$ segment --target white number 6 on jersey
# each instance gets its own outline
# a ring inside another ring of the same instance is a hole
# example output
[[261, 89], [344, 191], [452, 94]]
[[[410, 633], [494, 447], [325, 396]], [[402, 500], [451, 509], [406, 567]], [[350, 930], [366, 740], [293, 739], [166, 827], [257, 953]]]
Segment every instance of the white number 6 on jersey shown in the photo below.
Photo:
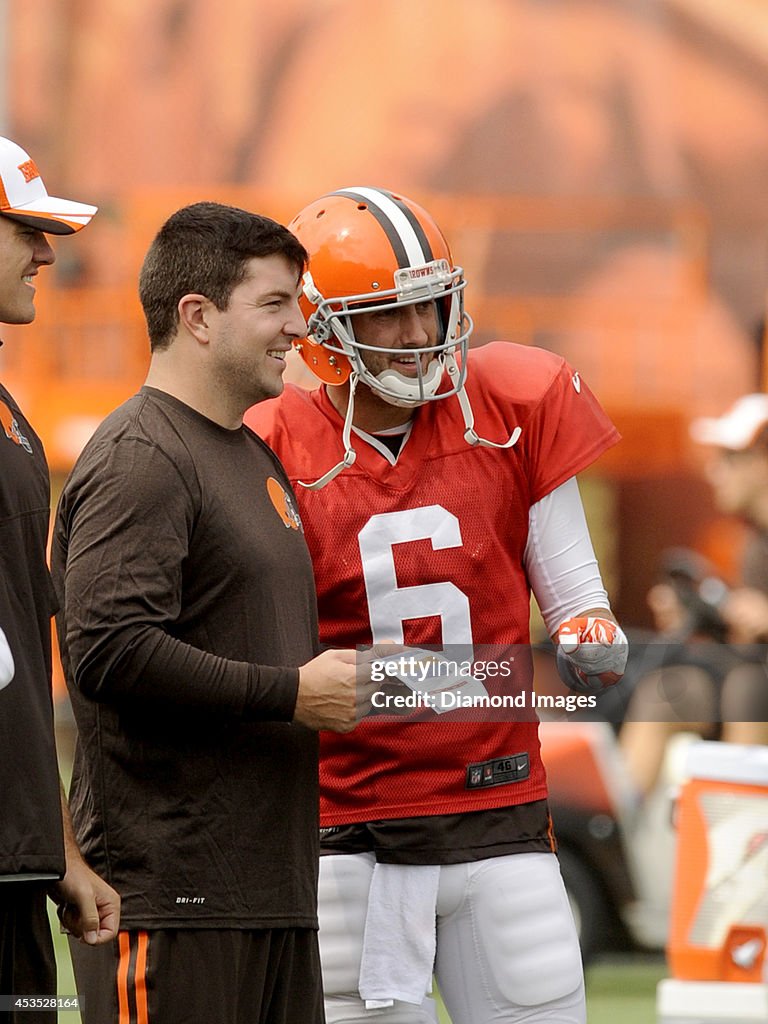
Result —
[[450, 582], [432, 583], [400, 588], [397, 583], [392, 545], [430, 539], [433, 550], [461, 547], [463, 543], [458, 518], [438, 504], [424, 507], [374, 515], [361, 530], [358, 537], [368, 603], [373, 642], [404, 643], [403, 620], [439, 616], [441, 620], [443, 644], [465, 648], [464, 652], [452, 651], [452, 656], [472, 659], [472, 630], [469, 600], [461, 590]]

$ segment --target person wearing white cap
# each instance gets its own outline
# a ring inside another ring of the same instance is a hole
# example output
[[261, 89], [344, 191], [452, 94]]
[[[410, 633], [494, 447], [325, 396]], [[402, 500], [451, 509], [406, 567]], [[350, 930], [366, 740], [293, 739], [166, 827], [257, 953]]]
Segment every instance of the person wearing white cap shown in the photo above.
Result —
[[[715, 503], [721, 512], [737, 516], [753, 526], [756, 532], [755, 540], [768, 549], [768, 448], [768, 394], [756, 393], [743, 396], [721, 418], [703, 418], [692, 421], [690, 432], [694, 442], [711, 447], [711, 454], [706, 467], [707, 479], [712, 487]], [[758, 555], [752, 544], [747, 554], [747, 561], [752, 562]], [[768, 590], [768, 554], [765, 555], [766, 571], [764, 577], [764, 589]]]
[[[736, 640], [743, 643], [762, 643], [768, 640], [768, 394], [758, 393], [741, 397], [724, 416], [718, 419], [702, 418], [691, 423], [691, 435], [698, 443], [710, 446], [712, 450], [706, 469], [707, 478], [712, 488], [715, 504], [721, 512], [741, 518], [750, 528], [750, 535], [743, 553], [741, 571], [742, 586], [731, 592], [722, 612]], [[764, 711], [768, 717], [768, 703]]]
[[711, 450], [704, 470], [719, 512], [742, 519], [751, 529], [742, 558], [739, 586], [723, 590], [716, 607], [726, 639], [726, 644], [687, 643], [687, 655], [682, 658], [669, 647], [669, 665], [637, 682], [620, 738], [630, 772], [642, 793], [648, 793], [656, 783], [668, 739], [677, 732], [688, 731], [734, 743], [768, 745], [768, 674], [765, 667], [768, 636], [768, 394], [754, 393], [740, 397], [722, 416], [695, 419], [690, 426], [691, 439]]
[[753, 447], [761, 431], [768, 423], [768, 394], [754, 393], [740, 397], [725, 414], [718, 418], [705, 417], [694, 420], [691, 425], [690, 432], [693, 440], [700, 444], [713, 446], [722, 450], [743, 451]]
[[[120, 897], [85, 864], [74, 840], [69, 813], [58, 776], [53, 727], [51, 687], [51, 617], [55, 609], [46, 558], [50, 495], [48, 471], [41, 442], [9, 392], [0, 384], [0, 692], [0, 999], [0, 1021], [29, 1023], [56, 1019], [43, 997], [56, 996], [55, 962], [46, 906], [46, 894], [56, 902], [63, 926], [89, 945], [109, 941], [116, 935]], [[32, 158], [16, 143], [0, 137], [0, 323], [26, 324], [34, 320], [35, 279], [41, 267], [54, 263], [55, 255], [46, 235], [75, 233], [89, 222], [97, 207], [50, 196]]]
[[50, 234], [62, 235], [71, 234], [86, 226], [97, 211], [97, 207], [49, 195], [34, 161], [20, 146], [6, 138], [0, 138], [0, 214]]

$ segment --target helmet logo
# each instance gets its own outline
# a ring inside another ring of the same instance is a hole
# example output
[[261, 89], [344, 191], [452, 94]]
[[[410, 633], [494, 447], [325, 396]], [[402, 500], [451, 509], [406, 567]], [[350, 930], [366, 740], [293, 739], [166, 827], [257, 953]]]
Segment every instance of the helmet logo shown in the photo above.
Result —
[[400, 268], [394, 272], [394, 280], [398, 296], [402, 298], [412, 298], [421, 294], [426, 298], [433, 297], [433, 292], [429, 291], [436, 286], [441, 289], [450, 286], [452, 277], [451, 268], [446, 259], [438, 259], [419, 265]]
[[581, 391], [581, 381], [579, 372], [578, 371], [573, 374], [572, 381], [575, 390], [579, 395]]
[[296, 509], [292, 498], [280, 483], [273, 477], [268, 477], [266, 484], [269, 497], [278, 515], [286, 528], [296, 530], [302, 530], [302, 525], [300, 517]]
[[22, 433], [17, 420], [9, 407], [5, 403], [0, 401], [0, 422], [4, 431], [6, 438], [32, 455], [33, 451], [32, 447], [26, 436]]

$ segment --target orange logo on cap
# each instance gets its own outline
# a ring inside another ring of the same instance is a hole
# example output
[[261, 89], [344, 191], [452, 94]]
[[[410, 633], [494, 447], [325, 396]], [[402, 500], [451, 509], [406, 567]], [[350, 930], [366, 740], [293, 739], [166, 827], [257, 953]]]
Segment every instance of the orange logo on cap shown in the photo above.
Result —
[[271, 501], [286, 528], [297, 530], [302, 528], [301, 520], [297, 511], [294, 506], [292, 498], [275, 478], [269, 477], [267, 481], [267, 490]]
[[34, 179], [40, 177], [40, 174], [33, 160], [31, 158], [18, 166], [18, 168], [24, 177], [25, 181], [28, 183]]
[[33, 454], [33, 449], [28, 439], [22, 434], [17, 420], [10, 409], [5, 403], [0, 401], [0, 421], [6, 437], [18, 446], [23, 447], [29, 454]]

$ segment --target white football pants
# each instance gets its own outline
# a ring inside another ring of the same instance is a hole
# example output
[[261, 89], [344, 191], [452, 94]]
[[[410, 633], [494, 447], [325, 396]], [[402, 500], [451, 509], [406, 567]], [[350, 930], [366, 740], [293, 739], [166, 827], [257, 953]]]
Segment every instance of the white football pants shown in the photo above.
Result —
[[[444, 1003], [455, 1024], [586, 1024], [586, 1015], [581, 957], [573, 919], [555, 855], [547, 853], [523, 853], [474, 862], [441, 866], [437, 903], [437, 947], [435, 974]], [[367, 1010], [357, 991], [368, 897], [374, 862], [373, 853], [323, 856], [320, 860], [319, 893], [320, 945], [327, 1024], [433, 1024], [437, 1020], [434, 1002], [426, 996], [422, 1006], [396, 1001], [391, 1008]]]

